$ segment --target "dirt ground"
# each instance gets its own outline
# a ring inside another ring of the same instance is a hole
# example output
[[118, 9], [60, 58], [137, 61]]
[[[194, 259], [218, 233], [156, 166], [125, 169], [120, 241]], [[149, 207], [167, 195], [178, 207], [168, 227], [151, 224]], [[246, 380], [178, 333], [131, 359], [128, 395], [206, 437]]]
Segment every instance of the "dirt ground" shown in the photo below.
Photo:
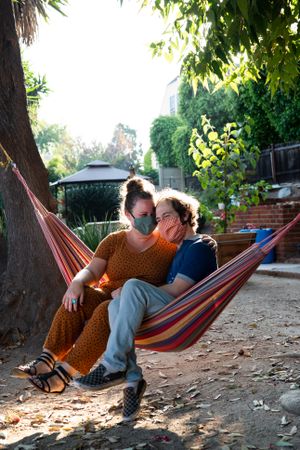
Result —
[[23, 347], [1, 349], [0, 368], [0, 448], [25, 450], [54, 448], [65, 449], [189, 449], [230, 450], [300, 448], [300, 418], [289, 414], [282, 410], [279, 401], [280, 394], [300, 386], [300, 359], [292, 358], [291, 353], [299, 353], [300, 335], [300, 280], [254, 275], [217, 320], [212, 327], [195, 346], [181, 353], [158, 353], [138, 350], [139, 361], [143, 368], [148, 385], [139, 417], [134, 423], [125, 425], [120, 422], [122, 386], [98, 393], [83, 392], [70, 387], [61, 395], [45, 395], [35, 390], [25, 380], [17, 380], [9, 376], [11, 367], [37, 356]]

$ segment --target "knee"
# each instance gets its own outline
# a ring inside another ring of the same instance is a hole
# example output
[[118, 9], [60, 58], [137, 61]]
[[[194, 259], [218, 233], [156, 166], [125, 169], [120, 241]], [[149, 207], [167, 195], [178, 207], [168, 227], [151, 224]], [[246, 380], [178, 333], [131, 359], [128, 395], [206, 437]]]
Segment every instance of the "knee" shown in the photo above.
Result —
[[123, 294], [123, 297], [125, 293], [129, 293], [141, 290], [144, 282], [140, 280], [132, 278], [124, 283], [121, 293], [121, 297]]
[[134, 304], [140, 303], [144, 304], [146, 299], [147, 299], [147, 289], [148, 283], [145, 282], [141, 280], [135, 279], [129, 279], [124, 285], [121, 292], [121, 304], [135, 303]]

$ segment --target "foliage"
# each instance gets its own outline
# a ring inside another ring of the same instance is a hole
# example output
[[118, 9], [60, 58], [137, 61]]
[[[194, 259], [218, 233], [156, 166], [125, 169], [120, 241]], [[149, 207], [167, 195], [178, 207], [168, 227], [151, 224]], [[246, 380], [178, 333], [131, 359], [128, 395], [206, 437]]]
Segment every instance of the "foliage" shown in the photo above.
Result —
[[246, 112], [252, 118], [252, 126], [251, 141], [262, 149], [276, 143], [285, 143], [300, 140], [300, 77], [297, 78], [295, 88], [288, 93], [285, 93], [279, 90], [272, 96], [265, 86], [265, 76], [261, 73], [261, 78], [256, 84], [252, 81], [240, 87], [240, 94], [233, 104], [236, 120], [243, 120]]
[[248, 123], [239, 129], [237, 123], [227, 123], [224, 127], [221, 136], [217, 133], [206, 116], [202, 116], [202, 122], [203, 130], [207, 143], [195, 128], [192, 133], [190, 152], [192, 154], [198, 169], [195, 172], [203, 189], [208, 191], [211, 197], [215, 199], [215, 206], [219, 206], [222, 211], [221, 216], [216, 218], [216, 225], [217, 231], [226, 232], [229, 224], [233, 222], [237, 211], [246, 211], [249, 206], [259, 204], [260, 200], [265, 198], [269, 186], [263, 181], [257, 182], [256, 184], [250, 185], [245, 182], [248, 166], [255, 168], [259, 155], [259, 151], [257, 147], [253, 146], [248, 146], [245, 139], [250, 133], [250, 128]]
[[185, 175], [191, 175], [196, 168], [192, 157], [188, 153], [189, 146], [192, 130], [189, 125], [180, 125], [174, 132], [172, 138], [173, 154], [174, 152], [176, 162], [176, 166], [182, 168]]
[[183, 79], [179, 91], [179, 115], [193, 128], [201, 128], [201, 117], [204, 113], [214, 124], [217, 132], [221, 133], [224, 123], [235, 121], [243, 123], [246, 117], [251, 117], [251, 135], [248, 139], [250, 143], [257, 146], [261, 149], [269, 147], [273, 143], [284, 143], [300, 140], [300, 76], [296, 80], [294, 89], [287, 93], [279, 90], [272, 96], [266, 85], [266, 76], [262, 71], [258, 82], [250, 81], [239, 87], [239, 95], [232, 91], [224, 88], [214, 92], [199, 86], [195, 94], [187, 81]]
[[102, 159], [121, 169], [128, 170], [131, 165], [138, 171], [139, 170], [142, 156], [142, 149], [140, 144], [138, 144], [137, 139], [136, 131], [128, 126], [121, 123], [119, 123], [115, 128], [112, 140], [103, 152]]
[[27, 1], [29, 0], [16, 1], [14, 0], [12, 3], [14, 11], [16, 30], [20, 39], [22, 39], [26, 45], [30, 45], [33, 41], [36, 35], [38, 27], [38, 17], [41, 16], [46, 20], [49, 18], [47, 8], [50, 7], [55, 10], [64, 15], [62, 7], [67, 4], [68, 0], [41, 0]]
[[182, 120], [176, 116], [160, 116], [152, 122], [152, 125], [150, 131], [150, 137], [151, 147], [153, 150], [159, 163], [163, 167], [176, 167], [176, 158], [173, 146], [173, 140], [172, 142], [173, 135], [176, 129], [183, 124]]
[[35, 140], [39, 150], [41, 154], [54, 156], [57, 147], [61, 144], [65, 145], [68, 140], [72, 142], [71, 138], [68, 134], [66, 127], [56, 124], [48, 124], [43, 121], [38, 121], [33, 128]]
[[70, 187], [66, 187], [67, 205], [66, 217], [68, 224], [72, 225], [77, 223], [78, 219], [83, 217], [88, 221], [94, 221], [92, 220], [102, 221], [109, 217], [112, 221], [118, 218], [119, 197], [119, 184], [96, 183], [91, 185], [83, 184]]
[[60, 155], [58, 155], [49, 160], [47, 164], [48, 178], [49, 182], [51, 183], [61, 179], [62, 178], [66, 176], [66, 170], [63, 159]]
[[158, 170], [153, 167], [153, 158], [156, 156], [151, 148], [145, 153], [144, 158], [144, 165], [143, 163], [144, 168], [139, 172], [143, 175], [150, 177], [152, 181], [155, 185], [159, 183], [159, 179]]
[[149, 170], [153, 169], [153, 165], [152, 162], [154, 155], [154, 153], [152, 149], [150, 147], [146, 153], [145, 152], [143, 164], [144, 168], [145, 171], [149, 171]]
[[104, 160], [104, 149], [103, 145], [99, 142], [93, 142], [89, 144], [84, 143], [79, 137], [73, 141], [72, 152], [67, 155], [67, 160], [70, 168], [72, 166], [75, 168], [71, 171], [74, 172], [82, 169], [90, 162], [96, 160]]
[[151, 168], [153, 169], [145, 170], [141, 170], [140, 173], [142, 175], [150, 178], [150, 180], [153, 184], [158, 185], [159, 183], [159, 174], [157, 169]]
[[93, 222], [87, 221], [84, 216], [81, 218], [76, 218], [76, 225], [73, 230], [76, 235], [94, 252], [99, 244], [111, 231], [111, 221], [109, 216], [106, 216], [105, 220], [101, 223], [101, 227], [97, 224], [97, 220], [94, 218]]
[[238, 96], [231, 90], [223, 88], [213, 92], [213, 86], [209, 82], [209, 89], [204, 88], [201, 84], [197, 87], [197, 91], [195, 92], [188, 81], [184, 78], [183, 78], [179, 88], [179, 107], [178, 111], [180, 116], [188, 123], [191, 128], [201, 128], [201, 116], [205, 114], [214, 124], [217, 131], [221, 132], [224, 123], [228, 123], [234, 120], [233, 111], [233, 104], [238, 100]]
[[89, 144], [84, 143], [80, 138], [73, 138], [68, 132], [66, 127], [56, 124], [48, 124], [39, 120], [34, 128], [35, 140], [45, 164], [50, 174], [49, 177], [50, 181], [54, 181], [60, 178], [71, 174], [82, 169], [85, 165], [94, 160], [103, 159], [104, 149], [102, 143], [93, 142]]
[[194, 81], [195, 86], [198, 81], [205, 82], [208, 77], [226, 81], [233, 89], [237, 89], [237, 82], [241, 80], [257, 79], [262, 68], [266, 69], [266, 81], [273, 93], [280, 87], [287, 89], [291, 87], [298, 76], [300, 51], [299, 28], [300, 3], [296, 0], [228, 0], [224, 1], [216, 0], [205, 1], [193, 0], [138, 0], [144, 7], [151, 6], [153, 10], [158, 12], [166, 21], [166, 30], [162, 39], [158, 42], [152, 44], [153, 53], [157, 55], [163, 54], [169, 59], [173, 58], [174, 54], [178, 54], [182, 64], [182, 72]]
[[22, 61], [24, 76], [24, 80], [26, 92], [27, 102], [27, 107], [31, 123], [35, 125], [37, 121], [37, 111], [40, 105], [41, 100], [42, 96], [49, 93], [49, 89], [47, 85], [47, 81], [45, 76], [37, 75], [33, 72], [28, 61], [24, 60]]

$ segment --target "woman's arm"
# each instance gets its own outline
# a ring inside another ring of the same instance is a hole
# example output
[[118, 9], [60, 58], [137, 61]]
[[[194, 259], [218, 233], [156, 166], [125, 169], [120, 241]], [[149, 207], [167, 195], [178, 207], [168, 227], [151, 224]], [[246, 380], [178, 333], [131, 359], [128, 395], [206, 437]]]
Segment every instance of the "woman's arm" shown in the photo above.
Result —
[[[105, 272], [107, 264], [106, 260], [96, 257], [94, 257], [90, 263], [84, 268], [76, 274], [63, 297], [62, 302], [67, 310], [71, 312], [72, 310], [77, 311], [78, 301], [82, 306], [84, 299], [84, 285], [90, 285], [99, 281], [99, 280]], [[72, 303], [72, 299], [77, 299], [77, 303]]]

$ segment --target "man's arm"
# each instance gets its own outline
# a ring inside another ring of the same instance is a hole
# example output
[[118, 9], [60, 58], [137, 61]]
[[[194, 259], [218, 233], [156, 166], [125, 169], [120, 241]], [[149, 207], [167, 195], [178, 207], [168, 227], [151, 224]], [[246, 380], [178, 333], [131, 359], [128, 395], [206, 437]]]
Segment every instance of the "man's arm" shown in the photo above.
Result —
[[209, 245], [199, 242], [190, 246], [182, 258], [182, 263], [179, 268], [176, 276], [173, 282], [169, 284], [166, 284], [160, 287], [174, 297], [178, 296], [195, 284], [207, 276], [217, 268], [214, 251]]
[[160, 290], [161, 289], [167, 292], [171, 295], [175, 297], [179, 296], [180, 294], [184, 292], [196, 283], [192, 281], [189, 282], [177, 276], [173, 282], [174, 283], [167, 284], [160, 286]]

